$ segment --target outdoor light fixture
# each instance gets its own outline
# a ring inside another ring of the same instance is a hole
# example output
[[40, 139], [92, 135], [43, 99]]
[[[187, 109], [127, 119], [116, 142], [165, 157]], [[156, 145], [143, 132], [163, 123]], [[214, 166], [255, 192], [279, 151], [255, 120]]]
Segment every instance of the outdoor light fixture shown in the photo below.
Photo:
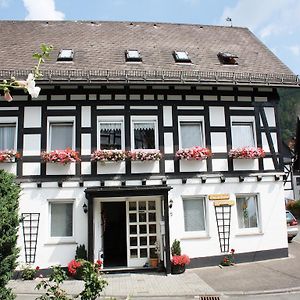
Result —
[[221, 183], [224, 183], [226, 179], [225, 180], [225, 176], [221, 176], [220, 179]]
[[171, 198], [169, 201], [169, 208], [171, 209], [173, 205], [173, 200]]
[[278, 175], [274, 175], [275, 182], [276, 180], [277, 182], [280, 178], [280, 176]]
[[262, 181], [262, 176], [260, 175], [257, 176], [257, 181]]
[[204, 176], [201, 177], [201, 182], [204, 183], [206, 183], [207, 178]]
[[187, 180], [186, 178], [182, 178], [182, 184], [186, 184]]
[[244, 178], [245, 179], [243, 176], [239, 176], [239, 182], [244, 182]]
[[83, 207], [83, 210], [85, 214], [88, 212], [88, 208], [85, 202], [82, 207]]

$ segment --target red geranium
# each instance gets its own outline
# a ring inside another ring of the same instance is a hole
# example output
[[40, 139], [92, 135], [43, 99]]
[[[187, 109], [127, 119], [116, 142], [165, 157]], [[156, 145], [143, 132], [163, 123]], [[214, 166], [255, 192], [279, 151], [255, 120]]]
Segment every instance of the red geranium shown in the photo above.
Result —
[[73, 259], [73, 261], [72, 259], [68, 265], [68, 272], [73, 276], [75, 276], [78, 268], [81, 267], [81, 262], [79, 261], [77, 261]]
[[97, 267], [100, 269], [103, 263], [101, 260], [97, 260], [96, 263]]
[[179, 265], [183, 266], [189, 264], [190, 262], [190, 258], [186, 255], [174, 255], [171, 260], [171, 263], [174, 265]]

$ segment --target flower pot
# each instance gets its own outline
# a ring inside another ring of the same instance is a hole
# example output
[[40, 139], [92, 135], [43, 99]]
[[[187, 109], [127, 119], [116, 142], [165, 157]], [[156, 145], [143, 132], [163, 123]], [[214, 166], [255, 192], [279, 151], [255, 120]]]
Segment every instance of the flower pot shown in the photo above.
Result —
[[153, 268], [157, 268], [158, 266], [158, 258], [150, 258], [150, 266]]
[[181, 274], [185, 272], [185, 265], [173, 265], [172, 263], [171, 268], [171, 274]]

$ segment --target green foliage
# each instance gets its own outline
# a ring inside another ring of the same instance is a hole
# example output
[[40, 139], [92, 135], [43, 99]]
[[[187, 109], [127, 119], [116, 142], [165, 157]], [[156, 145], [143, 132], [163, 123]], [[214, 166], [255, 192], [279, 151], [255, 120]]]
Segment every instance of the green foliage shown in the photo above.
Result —
[[14, 181], [14, 176], [0, 169], [0, 242], [0, 299], [6, 300], [15, 299], [15, 296], [12, 294], [11, 289], [7, 288], [6, 285], [10, 279], [17, 264], [16, 260], [18, 256], [19, 250], [16, 246], [17, 244], [17, 237], [19, 222], [18, 210], [19, 204], [20, 187]]
[[39, 78], [43, 76], [39, 69], [41, 64], [45, 62], [45, 59], [49, 59], [50, 58], [50, 54], [53, 49], [53, 46], [51, 45], [41, 44], [41, 47], [40, 45], [41, 52], [37, 52], [33, 54], [33, 58], [37, 60], [38, 62], [36, 66], [34, 68], [34, 74], [35, 78]]
[[87, 252], [85, 248], [85, 246], [83, 243], [82, 245], [78, 245], [76, 248], [76, 252], [75, 257], [76, 260], [79, 259], [87, 260]]
[[59, 266], [52, 266], [52, 272], [48, 280], [42, 280], [38, 285], [37, 283], [36, 289], [40, 290], [42, 288], [46, 290], [45, 294], [35, 299], [44, 300], [68, 300], [73, 299], [67, 295], [66, 291], [61, 288], [61, 285], [67, 277], [66, 272]]
[[292, 213], [296, 218], [300, 218], [300, 200], [294, 201], [296, 200], [291, 200], [293, 201], [289, 201], [286, 205], [286, 209], [292, 212]]
[[25, 280], [33, 280], [36, 276], [37, 270], [32, 268], [30, 265], [26, 265], [23, 269], [21, 273], [22, 279]]
[[300, 93], [299, 89], [279, 89], [278, 92], [280, 97], [279, 108], [278, 106], [279, 112], [279, 116], [280, 124], [282, 131], [282, 138], [286, 143], [290, 139], [296, 135], [296, 131], [297, 117], [300, 111]]
[[99, 266], [91, 263], [92, 262], [86, 261], [85, 261], [83, 265], [83, 271], [84, 289], [80, 294], [76, 296], [76, 298], [80, 297], [81, 300], [93, 300], [98, 299], [96, 298], [100, 296], [100, 294], [106, 286], [108, 284], [106, 280], [102, 278], [100, 274], [99, 273]]
[[171, 250], [172, 256], [180, 256], [181, 254], [181, 252], [180, 241], [179, 241], [175, 239], [172, 244]]

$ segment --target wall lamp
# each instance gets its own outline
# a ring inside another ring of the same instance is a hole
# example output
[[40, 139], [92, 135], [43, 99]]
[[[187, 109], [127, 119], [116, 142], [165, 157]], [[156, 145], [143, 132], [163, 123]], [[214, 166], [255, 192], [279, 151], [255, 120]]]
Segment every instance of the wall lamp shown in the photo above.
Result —
[[280, 180], [280, 176], [278, 175], [274, 175], [274, 177], [275, 181], [276, 181]]
[[226, 179], [225, 180], [225, 176], [220, 176], [220, 182], [223, 183], [224, 183]]
[[201, 178], [201, 183], [206, 183], [207, 177], [203, 176]]
[[169, 208], [171, 209], [173, 205], [173, 200], [171, 198], [169, 201]]
[[85, 214], [88, 212], [88, 208], [85, 202], [82, 207]]
[[239, 182], [244, 182], [245, 178], [243, 176], [239, 176]]

